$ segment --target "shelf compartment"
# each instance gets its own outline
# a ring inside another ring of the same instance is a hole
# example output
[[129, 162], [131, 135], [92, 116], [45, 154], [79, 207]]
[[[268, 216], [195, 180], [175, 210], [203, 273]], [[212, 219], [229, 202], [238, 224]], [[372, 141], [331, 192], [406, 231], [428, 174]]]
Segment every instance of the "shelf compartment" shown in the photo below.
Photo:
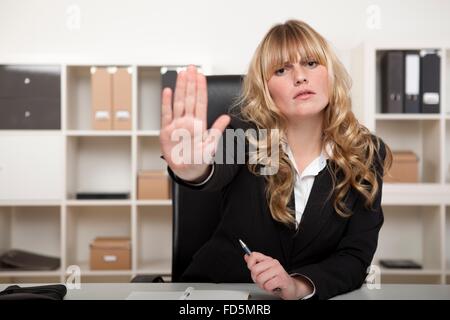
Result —
[[441, 234], [440, 230], [441, 222], [441, 206], [391, 206], [383, 206], [385, 221], [379, 235], [379, 239], [378, 248], [374, 258], [374, 263], [379, 265], [379, 259], [410, 259], [422, 265], [422, 269], [383, 269], [386, 274], [394, 276], [400, 275], [404, 276], [413, 275], [425, 275], [432, 271], [434, 276], [436, 272], [442, 269], [441, 262]]
[[127, 137], [69, 137], [67, 141], [67, 199], [76, 199], [76, 192], [124, 192], [131, 193], [131, 138]]
[[76, 265], [80, 267], [81, 271], [81, 277], [88, 275], [126, 275], [131, 274], [131, 270], [90, 270], [89, 266], [90, 252], [90, 243], [97, 237], [129, 237], [131, 240], [131, 206], [67, 206], [67, 212], [66, 241], [67, 265]]
[[[135, 173], [135, 185], [138, 186], [138, 176], [141, 171], [160, 171], [167, 174], [167, 165], [165, 161], [161, 158], [161, 154], [162, 154], [158, 137], [140, 136], [137, 139], [137, 170]], [[154, 200], [138, 200], [140, 204], [155, 205], [161, 204], [166, 205], [170, 205], [171, 201], [170, 199], [156, 199]], [[169, 179], [169, 184], [171, 179], [167, 175], [166, 179]], [[136, 197], [138, 196], [138, 192], [136, 192]], [[169, 195], [170, 198], [170, 192]]]
[[63, 189], [64, 184], [63, 180], [64, 166], [64, 137], [60, 134], [42, 134], [34, 132], [34, 135], [27, 134], [3, 135], [0, 138], [0, 200], [5, 201], [47, 201], [62, 200], [64, 196]]
[[163, 275], [167, 275], [171, 273], [172, 239], [172, 215], [171, 208], [167, 207], [157, 207], [138, 206], [137, 211], [137, 259], [138, 257], [137, 267], [138, 273], [156, 274]]
[[138, 149], [137, 166], [138, 170], [166, 170], [167, 166], [166, 162], [161, 158], [162, 153], [161, 151], [159, 139], [158, 137], [150, 137], [148, 136], [144, 137], [140, 136], [142, 137], [138, 137]]
[[[49, 256], [61, 258], [61, 206], [40, 206], [36, 207], [32, 206], [2, 206], [0, 209], [0, 253], [12, 249], [18, 249]], [[28, 270], [24, 271], [4, 270], [6, 271], [0, 271], [0, 275], [8, 276], [23, 275], [21, 276], [54, 275], [59, 275], [59, 270], [37, 271]]]
[[[67, 74], [66, 88], [67, 98], [66, 102], [67, 108], [67, 130], [92, 130], [92, 107], [91, 76], [91, 66], [67, 66], [66, 74]], [[114, 68], [132, 68], [129, 66], [111, 66]], [[111, 108], [110, 112], [110, 116], [113, 117], [113, 111]], [[108, 66], [100, 66], [103, 67], [110, 67]]]
[[148, 66], [144, 67], [138, 67], [138, 93], [137, 91], [138, 99], [138, 130], [160, 130], [161, 102], [161, 94], [162, 90], [161, 77], [161, 67], [155, 66]]
[[413, 151], [418, 157], [419, 173], [419, 182], [426, 183], [440, 183], [440, 148], [435, 147], [440, 145], [440, 120], [408, 120], [402, 121], [376, 120], [376, 134], [383, 139], [386, 144], [390, 147], [392, 151], [409, 150]]
[[66, 103], [67, 109], [66, 113], [67, 119], [67, 130], [91, 130], [91, 79], [90, 66], [68, 66], [66, 72], [67, 76], [66, 87], [67, 98]]

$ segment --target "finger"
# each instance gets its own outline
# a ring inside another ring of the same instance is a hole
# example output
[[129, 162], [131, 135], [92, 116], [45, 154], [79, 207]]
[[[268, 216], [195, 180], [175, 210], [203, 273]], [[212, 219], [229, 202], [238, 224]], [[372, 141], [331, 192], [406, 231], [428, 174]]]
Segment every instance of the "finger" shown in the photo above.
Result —
[[[257, 256], [254, 256], [253, 253], [252, 253], [249, 258], [249, 260], [247, 263], [248, 268], [250, 269], [252, 273], [256, 273], [254, 274], [256, 275], [263, 270], [267, 269], [266, 268], [267, 262], [269, 262], [274, 259], [270, 258], [272, 257], [266, 257], [269, 259], [262, 260], [257, 258]], [[258, 267], [259, 265], [258, 269], [255, 269], [257, 265]]]
[[186, 84], [187, 78], [186, 73], [185, 71], [181, 71], [177, 76], [176, 87], [175, 91], [174, 104], [173, 117], [176, 118], [180, 117], [184, 114], [186, 89]]
[[211, 163], [215, 156], [220, 139], [225, 129], [230, 122], [230, 117], [227, 115], [221, 115], [216, 121], [211, 129], [207, 131], [204, 131], [204, 151], [203, 149], [204, 159], [205, 163]]
[[282, 293], [281, 285], [281, 281], [279, 277], [277, 276], [274, 277], [267, 281], [263, 284], [263, 289], [274, 294], [279, 295]]
[[204, 126], [203, 127], [203, 131], [205, 131], [207, 126], [207, 86], [206, 78], [203, 74], [199, 73], [197, 75], [197, 99], [195, 109], [195, 117], [201, 120]]
[[275, 267], [273, 260], [267, 260], [257, 263], [250, 269], [251, 271], [255, 276], [256, 277], [270, 269]]
[[275, 277], [279, 275], [279, 270], [278, 270], [275, 268], [271, 267], [267, 268], [267, 269], [255, 276], [256, 281], [264, 286], [265, 283]]
[[186, 96], [185, 99], [185, 114], [188, 115], [194, 115], [195, 103], [196, 103], [197, 83], [197, 70], [195, 66], [190, 65], [187, 70]]
[[162, 99], [161, 120], [161, 128], [163, 128], [167, 126], [171, 123], [172, 119], [172, 108], [171, 104], [172, 100], [172, 90], [169, 88], [164, 88], [163, 92], [162, 93]]
[[214, 143], [212, 142], [218, 143], [219, 140], [225, 130], [225, 129], [229, 124], [231, 120], [230, 116], [226, 115], [221, 115], [214, 123], [209, 131], [205, 140], [205, 143]]
[[261, 254], [257, 252], [252, 252], [250, 256], [248, 257], [247, 266], [251, 271], [252, 269], [256, 264], [264, 262], [265, 260], [272, 259], [272, 258]]

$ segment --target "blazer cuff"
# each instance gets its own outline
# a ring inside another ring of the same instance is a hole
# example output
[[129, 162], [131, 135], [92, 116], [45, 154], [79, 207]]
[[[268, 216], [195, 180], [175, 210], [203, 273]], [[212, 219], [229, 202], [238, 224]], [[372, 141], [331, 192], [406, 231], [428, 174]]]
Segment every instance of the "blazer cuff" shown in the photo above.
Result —
[[[199, 183], [193, 183], [183, 180], [186, 184], [197, 187], [205, 184], [210, 180], [213, 175], [215, 170], [215, 166], [213, 162], [212, 166], [211, 171], [207, 178], [203, 181]], [[179, 177], [178, 179], [180, 179]]]
[[[207, 178], [203, 181], [199, 183], [192, 183], [188, 181], [184, 180], [180, 178], [168, 167], [169, 174], [175, 181], [182, 182], [187, 185], [189, 186], [198, 187], [202, 186], [208, 182], [212, 177], [214, 173], [215, 169], [215, 164], [213, 163], [210, 165], [212, 166], [211, 171]], [[164, 160], [165, 160], [165, 157], [162, 155], [159, 157]]]
[[316, 293], [316, 288], [312, 280], [308, 277], [302, 274], [297, 273], [293, 273], [289, 275], [292, 277], [301, 277], [305, 279], [310, 283], [313, 288], [313, 292], [310, 294], [300, 299], [301, 300], [305, 300], [309, 299], [315, 295]]

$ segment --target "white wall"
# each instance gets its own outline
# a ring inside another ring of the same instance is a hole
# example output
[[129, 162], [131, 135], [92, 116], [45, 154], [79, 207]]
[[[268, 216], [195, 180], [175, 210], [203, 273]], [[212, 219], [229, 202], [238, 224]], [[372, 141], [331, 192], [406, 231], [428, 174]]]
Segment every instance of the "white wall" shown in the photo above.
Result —
[[[313, 1], [293, 0], [255, 0], [251, 1], [235, 0], [156, 0], [0, 0], [0, 63], [22, 59], [49, 61], [103, 61], [107, 62], [134, 61], [148, 61], [152, 63], [165, 63], [173, 61], [210, 62], [214, 73], [243, 73], [257, 44], [271, 25], [292, 18], [304, 19], [333, 43], [345, 64], [349, 64], [350, 50], [365, 40], [385, 39], [422, 40], [450, 39], [450, 1], [446, 0], [339, 0], [317, 0]], [[370, 30], [366, 25], [368, 15], [366, 11], [369, 5], [378, 5], [381, 11], [381, 30]], [[80, 23], [77, 29], [74, 11], [70, 11], [71, 4], [80, 9]]]

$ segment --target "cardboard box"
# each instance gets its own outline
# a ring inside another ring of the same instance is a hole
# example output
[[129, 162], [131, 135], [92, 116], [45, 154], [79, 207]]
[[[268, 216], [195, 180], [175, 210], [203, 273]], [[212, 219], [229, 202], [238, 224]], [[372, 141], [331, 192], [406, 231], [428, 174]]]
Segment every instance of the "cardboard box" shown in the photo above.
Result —
[[127, 270], [131, 269], [131, 242], [129, 238], [117, 237], [97, 237], [90, 243], [90, 266], [91, 270]]
[[393, 183], [416, 183], [419, 181], [418, 174], [418, 158], [414, 152], [410, 151], [394, 151], [393, 154], [393, 161], [392, 166], [389, 172], [384, 178], [384, 182]]
[[138, 184], [137, 188], [138, 192], [138, 200], [149, 199], [170, 199], [170, 188], [169, 177], [165, 171], [141, 171], [138, 175]]

